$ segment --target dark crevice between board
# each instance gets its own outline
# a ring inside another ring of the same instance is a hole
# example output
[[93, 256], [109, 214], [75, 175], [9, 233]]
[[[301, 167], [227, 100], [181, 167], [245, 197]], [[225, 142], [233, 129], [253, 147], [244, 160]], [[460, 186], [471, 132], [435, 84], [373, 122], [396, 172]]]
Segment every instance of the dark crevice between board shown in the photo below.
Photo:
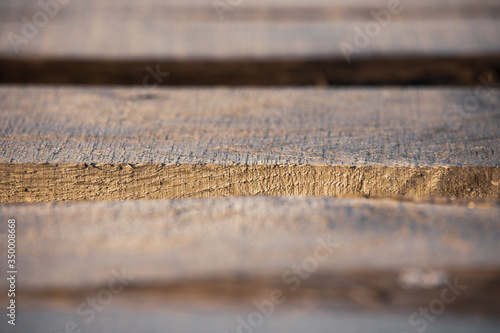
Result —
[[[0, 83], [35, 84], [119, 85], [161, 86], [214, 86], [219, 85], [238, 86], [357, 86], [391, 85], [404, 86], [440, 85], [459, 86], [478, 86], [487, 78], [494, 83], [500, 76], [500, 55], [463, 57], [415, 56], [356, 58], [349, 64], [345, 59], [320, 59], [228, 60], [172, 60], [150, 59], [127, 60], [18, 58], [0, 57]], [[155, 79], [149, 74], [158, 68], [163, 75]]]
[[[416, 287], [412, 288], [405, 287], [401, 280], [401, 274], [398, 270], [382, 269], [376, 271], [357, 269], [359, 270], [341, 270], [334, 272], [322, 272], [313, 274], [301, 282], [300, 288], [294, 291], [278, 276], [262, 277], [242, 274], [199, 279], [183, 279], [182, 281], [137, 283], [130, 285], [120, 299], [120, 306], [125, 307], [133, 306], [137, 299], [144, 299], [146, 308], [147, 300], [155, 300], [154, 304], [165, 309], [173, 306], [201, 310], [208, 304], [214, 308], [224, 308], [224, 304], [229, 300], [234, 308], [245, 309], [262, 290], [283, 290], [287, 301], [282, 307], [287, 311], [304, 305], [304, 302], [313, 302], [324, 310], [334, 310], [347, 306], [358, 311], [369, 310], [375, 308], [385, 311], [389, 311], [402, 308], [406, 310], [428, 303], [430, 299], [439, 298], [443, 288]], [[462, 313], [470, 311], [483, 316], [499, 316], [500, 309], [493, 305], [495, 299], [500, 293], [500, 272], [496, 269], [447, 267], [439, 269], [448, 272], [449, 276], [460, 276], [460, 284], [475, 285], [475, 294], [465, 293], [456, 301], [448, 305], [447, 310]], [[57, 288], [32, 289], [21, 293], [21, 297], [28, 303], [35, 305], [42, 302], [57, 306], [60, 302], [72, 303], [96, 293], [100, 290], [94, 286], [94, 288]], [[360, 294], [366, 296], [361, 299], [355, 296]]]

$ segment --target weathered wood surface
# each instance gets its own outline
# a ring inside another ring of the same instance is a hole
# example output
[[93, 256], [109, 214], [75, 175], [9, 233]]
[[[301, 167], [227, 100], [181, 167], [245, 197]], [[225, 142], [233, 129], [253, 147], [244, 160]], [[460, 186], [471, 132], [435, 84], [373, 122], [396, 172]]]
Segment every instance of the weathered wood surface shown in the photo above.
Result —
[[[24, 37], [22, 28], [27, 24], [22, 17], [33, 23], [33, 15], [42, 10], [37, 0], [25, 1], [6, 1], [1, 4], [0, 45], [0, 82], [15, 82], [121, 84], [142, 84], [146, 67], [160, 65], [172, 75], [158, 83], [170, 85], [233, 84], [259, 85], [296, 84], [318, 85], [337, 84], [476, 84], [478, 75], [500, 74], [500, 23], [497, 19], [500, 9], [498, 1], [401, 1], [401, 11], [391, 15], [390, 23], [356, 45], [357, 28], [364, 29], [367, 23], [375, 20], [370, 11], [388, 10], [387, 1], [338, 2], [324, 1], [243, 1], [226, 12], [221, 20], [211, 1], [172, 1], [162, 2], [154, 0], [135, 2], [121, 0], [111, 1], [72, 1], [64, 5], [35, 32]], [[361, 50], [351, 55], [352, 64], [348, 64], [340, 45], [343, 41]], [[12, 42], [15, 33], [23, 42]]]
[[[0, 92], [0, 164], [0, 202], [31, 202], [73, 200], [100, 200], [150, 198], [209, 197], [264, 194], [273, 195], [346, 196], [387, 197], [404, 196], [417, 198], [446, 197], [499, 199], [500, 195], [500, 115], [499, 90], [491, 88], [477, 89], [275, 89], [271, 90], [253, 89], [124, 89], [40, 87], [1, 87]], [[477, 110], [472, 110], [464, 103], [474, 97], [479, 103]]]
[[[429, 166], [500, 166], [500, 90], [491, 87], [482, 89], [406, 89], [392, 88], [358, 89], [156, 89], [2, 86], [0, 90], [0, 133], [2, 140], [0, 163], [160, 163], [167, 164], [267, 165], [274, 164], [286, 165]], [[479, 102], [476, 110], [469, 109], [466, 102], [471, 97]]]
[[[15, 218], [16, 222], [17, 256], [17, 297], [22, 308], [44, 308], [77, 305], [80, 299], [106, 286], [115, 269], [132, 277], [129, 288], [116, 301], [126, 307], [141, 305], [142, 310], [167, 308], [173, 305], [178, 308], [207, 308], [207, 304], [225, 307], [250, 304], [253, 299], [265, 298], [272, 288], [284, 290], [288, 300], [284, 307], [311, 303], [322, 309], [354, 308], [377, 309], [410, 309], [427, 304], [439, 295], [448, 280], [458, 279], [459, 284], [468, 286], [453, 303], [447, 305], [446, 311], [467, 310], [471, 313], [499, 314], [500, 278], [500, 205], [461, 206], [360, 199], [294, 198], [248, 197], [246, 198], [63, 204], [7, 205], [0, 206], [0, 220]], [[298, 286], [295, 272], [288, 271], [295, 265], [301, 268]], [[1, 223], [0, 232], [6, 234], [7, 223]], [[4, 278], [0, 283], [4, 291], [7, 282]]]

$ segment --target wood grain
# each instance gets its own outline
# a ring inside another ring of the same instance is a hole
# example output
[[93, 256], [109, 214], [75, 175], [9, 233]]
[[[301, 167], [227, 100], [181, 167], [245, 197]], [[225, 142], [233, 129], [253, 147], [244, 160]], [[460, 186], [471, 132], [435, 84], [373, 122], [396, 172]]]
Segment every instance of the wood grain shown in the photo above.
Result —
[[365, 166], [326, 166], [234, 165], [224, 166], [211, 164], [207, 165], [186, 164], [177, 166], [173, 165], [151, 164], [136, 165], [128, 164], [24, 164], [0, 164], [0, 183], [3, 188], [0, 194], [0, 202], [5, 203], [71, 201], [120, 200], [182, 198], [232, 197], [247, 195], [350, 197], [412, 199], [425, 199], [430, 200], [438, 198], [474, 200], [483, 199], [500, 200], [499, 182], [500, 176], [500, 167], [429, 167]]
[[[0, 219], [15, 218], [18, 255], [18, 297], [25, 308], [75, 305], [86, 295], [105, 287], [114, 269], [134, 277], [128, 289], [118, 300], [126, 309], [135, 307], [139, 299], [145, 300], [143, 310], [167, 308], [173, 304], [178, 308], [207, 308], [208, 304], [225, 307], [243, 305], [255, 298], [265, 297], [272, 288], [287, 290], [287, 307], [311, 301], [324, 309], [358, 308], [363, 309], [397, 309], [418, 307], [439, 296], [447, 280], [457, 280], [468, 287], [457, 300], [447, 306], [447, 311], [468, 311], [487, 314], [498, 313], [498, 298], [500, 290], [499, 227], [500, 209], [498, 205], [462, 206], [359, 199], [293, 198], [247, 197], [226, 199], [192, 199], [168, 201], [140, 201], [105, 203], [18, 205], [0, 205]], [[299, 288], [288, 290], [295, 284], [289, 271], [294, 265], [307, 265], [308, 277], [302, 278]], [[6, 233], [6, 223], [1, 223], [0, 232]], [[313, 270], [307, 262], [315, 260], [317, 264]]]
[[357, 27], [363, 30], [367, 23], [374, 20], [371, 11], [387, 10], [387, 2], [378, 0], [357, 2], [300, 1], [244, 2], [224, 14], [224, 21], [220, 18], [210, 1], [150, 1], [131, 2], [119, 0], [102, 2], [96, 1], [72, 1], [65, 5], [42, 27], [15, 50], [9, 38], [13, 33], [23, 37], [23, 17], [29, 20], [41, 9], [36, 1], [3, 1], [0, 28], [0, 82], [41, 83], [130, 84], [142, 84], [146, 67], [162, 63], [173, 76], [159, 83], [166, 85], [238, 84], [243, 85], [289, 85], [364, 84], [368, 83], [389, 84], [451, 84], [472, 85], [477, 83], [477, 76], [493, 73], [498, 77], [500, 72], [499, 23], [496, 19], [500, 9], [497, 1], [404, 1], [401, 13], [392, 15], [390, 23], [381, 29], [360, 52], [352, 55], [352, 63], [348, 64], [339, 45], [344, 42], [354, 45]]
[[[0, 125], [0, 162], [1, 202], [36, 202], [68, 200], [105, 200], [151, 198], [212, 197], [265, 194], [277, 195], [393, 197], [406, 196], [416, 198], [445, 197], [498, 199], [500, 195], [499, 131], [500, 123], [498, 90], [490, 88], [477, 89], [283, 89], [264, 90], [254, 89], [122, 89], [42, 87], [2, 87], [0, 91], [1, 104]], [[463, 102], [477, 95], [483, 96], [477, 110], [465, 113]]]

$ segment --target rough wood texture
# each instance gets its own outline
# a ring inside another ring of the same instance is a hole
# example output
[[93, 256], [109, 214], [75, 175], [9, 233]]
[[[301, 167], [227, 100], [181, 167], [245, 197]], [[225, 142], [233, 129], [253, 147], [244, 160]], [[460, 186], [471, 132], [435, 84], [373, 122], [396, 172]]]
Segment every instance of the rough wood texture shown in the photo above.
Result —
[[0, 202], [6, 203], [99, 200], [229, 197], [245, 195], [353, 197], [392, 198], [411, 198], [415, 199], [438, 198], [488, 199], [500, 199], [500, 167], [438, 167], [334, 166], [289, 166], [267, 165], [236, 166], [206, 165], [176, 165], [145, 164], [141, 165], [123, 164], [26, 164], [0, 164], [0, 183], [2, 187], [0, 194]]
[[[500, 198], [500, 124], [499, 91], [495, 89], [332, 89], [326, 90], [304, 89], [267, 90], [251, 89], [236, 90], [224, 89], [88, 89], [74, 88], [2, 87], [0, 91], [0, 164], [0, 202], [32, 202], [70, 200], [205, 197], [264, 194], [276, 195], [355, 196], [390, 197], [400, 196], [423, 197]], [[477, 93], [487, 96], [473, 113], [463, 110], [464, 101]]]
[[[137, 306], [138, 299], [143, 309], [168, 307], [173, 304], [179, 308], [207, 307], [210, 303], [227, 307], [250, 304], [252, 299], [264, 298], [272, 287], [287, 290], [288, 305], [312, 302], [320, 308], [414, 309], [438, 297], [447, 279], [459, 281], [467, 286], [460, 298], [447, 306], [447, 311], [467, 310], [473, 313], [498, 314], [500, 290], [500, 223], [500, 205], [456, 206], [357, 199], [289, 198], [252, 197], [246, 198], [98, 203], [19, 205], [0, 205], [0, 220], [15, 218], [18, 254], [18, 298], [22, 307], [69, 306], [106, 285], [114, 269], [125, 269], [127, 274], [136, 277], [118, 301], [127, 307]], [[295, 283], [283, 275], [294, 265], [307, 265], [308, 277], [304, 277], [297, 290], [289, 290]], [[314, 270], [307, 262], [311, 256], [318, 264]], [[0, 232], [6, 233], [6, 223], [1, 223]], [[429, 273], [424, 280], [418, 271]], [[4, 278], [0, 283], [4, 290], [7, 282]], [[320, 243], [323, 250], [315, 252]], [[408, 277], [408, 267], [414, 272]]]
[[[500, 166], [500, 90], [492, 88], [476, 89], [407, 89], [389, 88], [367, 89], [129, 89], [5, 86], [0, 88], [0, 133], [2, 140], [0, 163], [153, 163], [174, 164], [267, 165], [272, 164], [295, 165], [475, 166]], [[465, 101], [477, 95], [485, 96], [475, 111], [463, 110]]]
[[500, 7], [497, 1], [402, 1], [403, 9], [400, 13], [391, 15], [391, 22], [368, 41], [368, 45], [352, 56], [353, 63], [347, 64], [340, 43], [345, 42], [355, 46], [356, 28], [364, 29], [366, 23], [375, 20], [369, 12], [387, 9], [387, 1], [338, 2], [324, 1], [280, 1], [264, 2], [244, 1], [224, 14], [224, 20], [220, 19], [211, 1], [172, 1], [162, 2], [155, 0], [135, 2], [125, 1], [73, 1], [60, 7], [59, 11], [25, 43], [20, 44], [16, 53], [8, 36], [12, 33], [22, 36], [24, 17], [31, 21], [34, 14], [41, 10], [37, 0], [25, 1], [6, 1], [1, 4], [0, 45], [0, 82], [17, 82], [117, 84], [142, 84], [146, 67], [160, 63], [172, 76], [159, 83], [168, 85], [235, 84], [251, 85], [304, 84], [310, 85], [379, 83], [390, 84], [476, 84], [478, 75], [500, 74], [500, 24], [497, 19]]

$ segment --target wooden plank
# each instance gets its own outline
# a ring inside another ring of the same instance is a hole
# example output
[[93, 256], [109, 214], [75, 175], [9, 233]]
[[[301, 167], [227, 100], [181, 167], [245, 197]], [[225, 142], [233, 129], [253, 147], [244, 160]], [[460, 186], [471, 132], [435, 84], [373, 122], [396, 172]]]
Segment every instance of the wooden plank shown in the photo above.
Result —
[[[129, 288], [114, 301], [126, 309], [135, 309], [139, 300], [143, 300], [144, 310], [168, 308], [207, 309], [212, 304], [226, 309], [251, 303], [253, 299], [263, 297], [275, 287], [287, 292], [285, 308], [310, 303], [317, 304], [317, 309], [376, 309], [381, 312], [396, 309], [408, 311], [428, 303], [439, 295], [449, 280], [467, 287], [455, 301], [446, 305], [446, 311], [467, 311], [498, 316], [498, 304], [500, 272], [499, 205], [462, 206], [361, 199], [289, 198], [250, 197], [246, 198], [96, 203], [23, 205], [0, 205], [0, 220], [15, 219], [18, 256], [17, 298], [21, 308], [75, 307], [82, 298], [106, 287], [115, 270], [131, 277]], [[302, 273], [298, 286], [290, 269], [295, 266], [307, 268], [307, 277]], [[7, 223], [1, 223], [0, 233], [7, 234]], [[4, 278], [0, 284], [4, 290], [7, 283]]]
[[[0, 180], [2, 187], [0, 202], [41, 202], [67, 200], [100, 200], [150, 198], [213, 197], [244, 195], [293, 195], [427, 198], [431, 197], [500, 199], [500, 193], [500, 118], [499, 91], [493, 88], [463, 89], [271, 89], [123, 89], [44, 87], [13, 87], [0, 88]], [[472, 98], [480, 103], [475, 111], [464, 104]]]
[[[29, 20], [41, 10], [36, 0], [22, 2], [8, 1], [3, 4], [3, 22], [0, 26], [0, 82], [79, 83], [106, 84], [142, 84], [145, 67], [161, 63], [172, 75], [160, 83], [168, 85], [237, 84], [251, 85], [304, 84], [308, 85], [381, 83], [386, 84], [475, 84], [479, 75], [500, 74], [500, 23], [496, 19], [500, 6], [497, 1], [423, 1], [404, 3], [401, 12], [391, 15], [391, 22], [360, 48], [360, 52], [352, 55], [350, 65], [339, 45], [344, 42], [355, 46], [356, 27], [364, 29], [367, 23], [374, 20], [370, 12], [388, 9], [386, 1], [340, 2], [315, 1], [311, 3], [305, 1], [243, 2], [225, 14], [222, 21], [211, 3], [206, 1], [164, 2], [153, 0], [130, 3], [126, 1], [73, 1], [63, 6], [30, 38], [23, 37], [23, 17]], [[25, 38], [17, 47], [13, 47], [12, 34]]]
[[[350, 43], [354, 37], [353, 28], [374, 19], [369, 11], [387, 9], [386, 1], [367, 1], [357, 5], [347, 2], [332, 5], [331, 2], [320, 1], [315, 4], [307, 1], [297, 1], [294, 5], [287, 2], [243, 3], [234, 8], [227, 16], [236, 15], [235, 23], [221, 22], [215, 9], [204, 1], [200, 3], [145, 1], [137, 4], [119, 0], [102, 3], [98, 1], [75, 2], [61, 7], [52, 20], [39, 31], [40, 37], [34, 38], [24, 45], [19, 54], [26, 56], [78, 57], [131, 58], [201, 58], [208, 59], [261, 58], [311, 56], [340, 56], [338, 44], [345, 39]], [[432, 54], [447, 53], [467, 55], [471, 53], [482, 54], [491, 53], [498, 54], [495, 14], [500, 10], [500, 5], [495, 1], [477, 1], [465, 0], [437, 4], [432, 1], [421, 1], [403, 6], [401, 12], [391, 16], [391, 23], [387, 28], [390, 34], [380, 34], [381, 41], [368, 46], [364, 55], [385, 54], [395, 55], [407, 51], [419, 54]], [[24, 23], [21, 19], [23, 15], [29, 19], [39, 9], [37, 0], [21, 2], [8, 1], [5, 12], [6, 18], [2, 31], [1, 53], [15, 55], [6, 35], [10, 32], [21, 34]], [[276, 22], [273, 14], [264, 14], [274, 7], [276, 11], [289, 10], [293, 14], [284, 16], [290, 20], [290, 24]], [[307, 12], [306, 7], [327, 16], [322, 18]], [[72, 42], [74, 33], [79, 33], [79, 42]], [[254, 8], [255, 15], [244, 14], [248, 10]], [[266, 24], [254, 24], [255, 19]], [[431, 17], [438, 12], [438, 19]], [[239, 14], [247, 19], [238, 19]], [[445, 15], [455, 15], [454, 19]], [[203, 24], [206, 19], [211, 24]], [[126, 39], [119, 34], [126, 34]], [[409, 39], [402, 42], [402, 37]], [[83, 34], [80, 28], [86, 29]]]

